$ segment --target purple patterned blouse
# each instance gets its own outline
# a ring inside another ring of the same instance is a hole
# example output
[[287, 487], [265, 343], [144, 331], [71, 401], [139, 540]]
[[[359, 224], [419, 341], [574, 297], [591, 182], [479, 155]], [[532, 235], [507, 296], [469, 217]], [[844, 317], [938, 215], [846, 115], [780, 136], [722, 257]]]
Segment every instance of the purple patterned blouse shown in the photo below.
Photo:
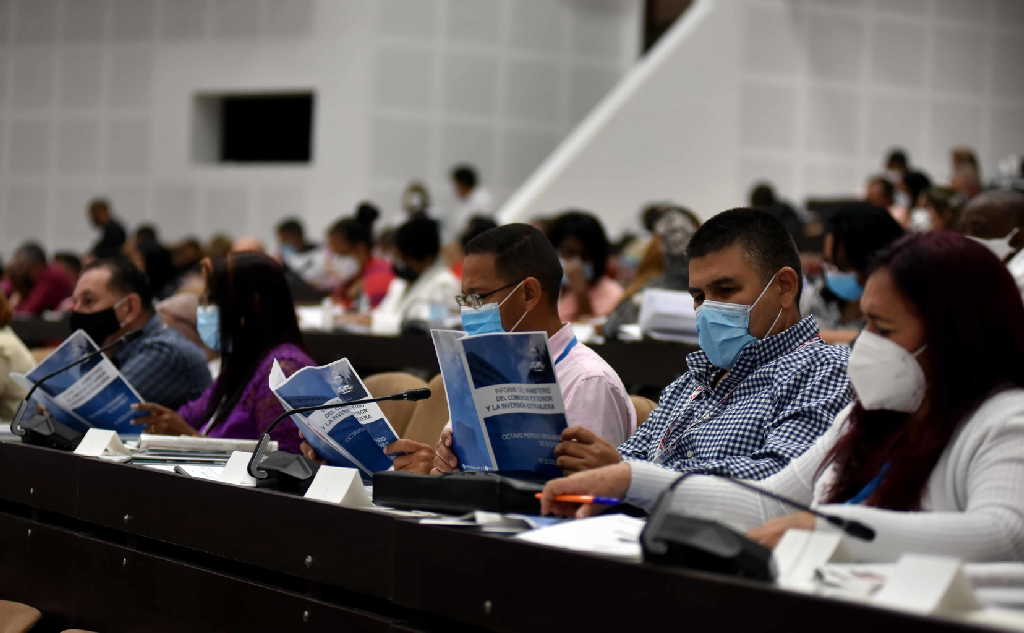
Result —
[[[298, 346], [288, 343], [273, 348], [259, 365], [238, 401], [226, 419], [206, 431], [207, 421], [205, 416], [216, 382], [206, 389], [199, 398], [182, 406], [178, 412], [187, 423], [209, 437], [245, 439], [258, 439], [275, 418], [284, 411], [269, 387], [269, 375], [274, 359], [278, 361], [285, 375], [289, 376], [302, 367], [315, 364]], [[299, 452], [300, 435], [292, 420], [283, 420], [272, 433], [271, 437], [278, 442], [281, 450], [295, 453]]]

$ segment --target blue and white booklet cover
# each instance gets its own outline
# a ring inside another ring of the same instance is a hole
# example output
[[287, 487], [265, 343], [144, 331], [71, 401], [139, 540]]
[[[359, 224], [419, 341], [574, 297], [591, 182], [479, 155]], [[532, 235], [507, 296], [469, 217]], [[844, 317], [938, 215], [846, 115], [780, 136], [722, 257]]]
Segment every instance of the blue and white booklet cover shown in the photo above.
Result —
[[453, 448], [464, 471], [481, 471], [530, 472], [545, 476], [560, 476], [553, 451], [567, 425], [562, 396], [547, 345], [547, 336], [544, 332], [497, 333], [468, 336], [462, 331], [431, 330], [447, 396], [453, 431]]
[[[304, 438], [329, 465], [357, 468], [366, 476], [389, 469], [392, 465], [393, 458], [383, 452], [384, 448], [399, 438], [377, 404], [371, 403], [291, 415], [292, 419], [298, 427]], [[286, 410], [304, 407], [353, 401], [372, 397], [348, 360], [344, 358], [325, 366], [303, 367], [287, 378], [275, 359], [269, 378], [269, 386]]]
[[[137, 413], [131, 406], [142, 401], [138, 393], [105, 355], [100, 354], [82, 364], [67, 370], [47, 380], [35, 392], [33, 400], [45, 407], [56, 420], [70, 427], [84, 432], [91, 427], [114, 430], [121, 434], [138, 435], [141, 428], [131, 424]], [[99, 350], [98, 346], [83, 330], [76, 330], [39, 364], [26, 374], [11, 373], [11, 377], [26, 390], [43, 377]]]

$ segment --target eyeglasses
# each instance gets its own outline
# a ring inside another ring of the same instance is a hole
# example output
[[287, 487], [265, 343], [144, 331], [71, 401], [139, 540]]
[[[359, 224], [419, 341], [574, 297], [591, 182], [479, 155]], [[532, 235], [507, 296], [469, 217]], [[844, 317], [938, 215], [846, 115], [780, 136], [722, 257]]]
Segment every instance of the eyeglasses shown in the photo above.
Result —
[[470, 307], [475, 309], [481, 307], [484, 299], [496, 293], [522, 283], [521, 280], [506, 285], [482, 294], [460, 294], [455, 297], [456, 302], [459, 307]]

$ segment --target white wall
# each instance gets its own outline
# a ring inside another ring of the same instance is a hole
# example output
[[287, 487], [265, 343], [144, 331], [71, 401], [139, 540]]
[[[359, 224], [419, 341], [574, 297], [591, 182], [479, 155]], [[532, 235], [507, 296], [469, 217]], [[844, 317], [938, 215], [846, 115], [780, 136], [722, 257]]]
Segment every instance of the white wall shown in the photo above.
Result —
[[959, 143], [975, 147], [987, 172], [992, 175], [997, 160], [1024, 148], [1024, 0], [698, 0], [687, 15], [547, 160], [502, 211], [507, 218], [525, 218], [570, 205], [599, 210], [613, 231], [635, 225], [638, 208], [648, 200], [671, 198], [691, 207], [705, 217], [743, 203], [752, 182], [767, 177], [785, 196], [801, 201], [807, 196], [860, 194], [866, 176], [880, 170], [884, 154], [891, 145], [905, 146], [913, 161], [941, 182], [948, 178], [948, 148]]
[[[453, 162], [467, 160], [479, 165], [486, 183], [500, 198], [513, 191], [637, 58], [640, 0], [0, 0], [0, 253], [6, 254], [23, 239], [39, 238], [50, 248], [84, 249], [94, 237], [84, 219], [84, 205], [93, 195], [106, 194], [128, 224], [155, 221], [167, 240], [220, 230], [271, 237], [273, 223], [285, 214], [301, 214], [315, 234], [364, 198], [372, 198], [396, 221], [400, 190], [410, 178], [426, 180], [443, 211], [452, 201], [445, 173]], [[193, 163], [191, 146], [192, 100], [195, 93], [309, 87], [317, 92], [313, 162], [310, 166], [220, 167]]]

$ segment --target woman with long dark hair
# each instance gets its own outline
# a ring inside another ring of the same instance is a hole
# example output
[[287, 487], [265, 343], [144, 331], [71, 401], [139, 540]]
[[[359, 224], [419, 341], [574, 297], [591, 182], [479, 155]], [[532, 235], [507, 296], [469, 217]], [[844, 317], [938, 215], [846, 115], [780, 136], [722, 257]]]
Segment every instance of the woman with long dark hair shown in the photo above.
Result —
[[[983, 246], [955, 233], [938, 232], [906, 236], [880, 256], [861, 299], [868, 326], [854, 346], [848, 373], [858, 397], [811, 449], [781, 472], [757, 484], [766, 489], [873, 527], [878, 534], [872, 543], [847, 539], [852, 555], [865, 560], [891, 560], [905, 552], [955, 556], [968, 561], [1024, 560], [1024, 388], [1024, 305], [1008, 270]], [[680, 483], [671, 501], [679, 511], [722, 521], [773, 547], [788, 528], [832, 529], [805, 512], [793, 514], [789, 507], [712, 477], [695, 476]], [[550, 482], [544, 492], [543, 509], [563, 515], [577, 511], [576, 505], [553, 502], [555, 494], [625, 495], [630, 502], [651, 507], [657, 495], [672, 483], [677, 475], [650, 464], [621, 464]]]
[[[269, 373], [276, 359], [286, 376], [313, 363], [303, 349], [292, 297], [281, 266], [265, 255], [253, 252], [242, 252], [202, 262], [207, 289], [197, 311], [197, 328], [205, 345], [221, 353], [221, 373], [215, 382], [197, 399], [182, 406], [177, 412], [159, 405], [148, 403], [137, 406], [144, 413], [135, 423], [145, 425], [147, 432], [154, 433], [248, 439], [258, 439], [274, 419], [284, 411], [269, 387]], [[276, 427], [272, 436], [282, 450], [298, 452], [299, 440], [297, 429], [289, 420]]]

